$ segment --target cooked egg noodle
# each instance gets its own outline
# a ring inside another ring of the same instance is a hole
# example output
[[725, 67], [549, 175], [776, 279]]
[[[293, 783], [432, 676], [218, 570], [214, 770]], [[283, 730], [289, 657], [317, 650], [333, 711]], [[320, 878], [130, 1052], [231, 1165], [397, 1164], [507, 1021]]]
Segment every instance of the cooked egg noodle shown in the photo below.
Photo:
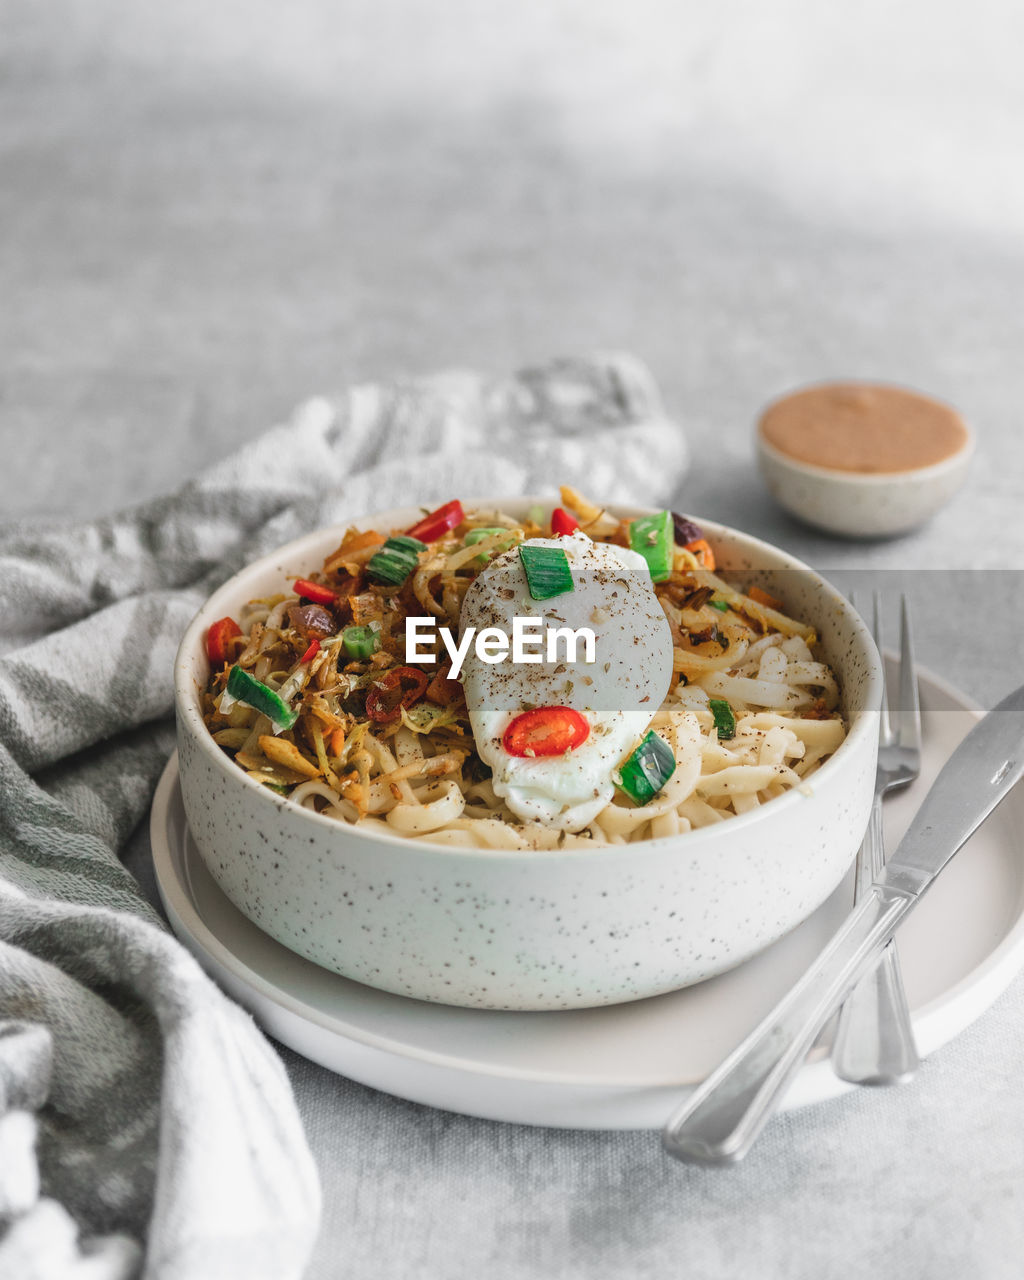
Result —
[[[240, 614], [243, 635], [234, 639], [234, 661], [293, 704], [299, 715], [292, 729], [276, 732], [267, 717], [238, 701], [223, 714], [217, 709], [229, 668], [213, 674], [204, 697], [204, 716], [215, 740], [253, 779], [278, 790], [312, 812], [368, 830], [465, 848], [532, 849], [619, 844], [681, 834], [752, 810], [806, 781], [844, 738], [836, 676], [816, 654], [814, 629], [758, 602], [676, 546], [672, 576], [656, 589], [672, 631], [675, 684], [650, 723], [676, 756], [676, 769], [657, 796], [639, 808], [619, 792], [582, 833], [570, 834], [517, 819], [495, 793], [475, 750], [465, 706], [459, 702], [438, 727], [413, 730], [405, 717], [391, 724], [376, 723], [352, 709], [375, 676], [404, 661], [405, 618], [425, 611], [457, 629], [463, 596], [484, 563], [515, 541], [545, 533], [538, 525], [493, 511], [477, 511], [420, 555], [418, 567], [399, 591], [366, 581], [365, 564], [384, 539], [348, 550], [345, 543], [366, 540], [353, 530], [325, 560], [319, 580], [339, 593], [339, 610], [377, 631], [379, 648], [368, 661], [347, 661], [341, 634], [320, 638], [320, 649], [311, 662], [301, 663], [311, 636], [292, 627], [288, 611], [300, 602], [296, 595], [278, 595], [248, 603]], [[626, 526], [572, 489], [561, 494], [592, 538], [626, 544]], [[736, 720], [734, 737], [720, 740], [710, 698], [726, 699]], [[494, 527], [503, 531], [465, 547], [464, 534], [471, 528]]]

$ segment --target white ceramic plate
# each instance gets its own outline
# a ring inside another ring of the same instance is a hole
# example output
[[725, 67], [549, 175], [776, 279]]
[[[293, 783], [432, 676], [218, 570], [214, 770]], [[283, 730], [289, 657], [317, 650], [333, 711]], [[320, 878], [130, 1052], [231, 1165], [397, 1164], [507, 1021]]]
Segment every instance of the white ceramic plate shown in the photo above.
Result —
[[[357, 1081], [417, 1102], [480, 1117], [537, 1125], [602, 1129], [660, 1127], [685, 1092], [700, 1081], [759, 1020], [809, 964], [849, 908], [852, 895], [849, 879], [803, 926], [737, 969], [688, 989], [628, 1004], [564, 1012], [492, 1012], [430, 1004], [374, 990], [331, 973], [285, 949], [242, 916], [214, 884], [189, 836], [178, 786], [176, 757], [172, 757], [156, 792], [151, 817], [153, 856], [163, 902], [176, 934], [227, 992], [251, 1011], [268, 1033], [312, 1060]], [[956, 858], [901, 929], [897, 941], [919, 1049], [928, 1055], [973, 1021], [995, 1000], [1024, 963], [1024, 860], [1018, 836], [1024, 824], [1024, 790], [1018, 788]], [[922, 680], [925, 750], [922, 777], [909, 790], [885, 802], [887, 845], [893, 847], [940, 767], [978, 714], [961, 694], [929, 676]], [[796, 1106], [838, 1095], [849, 1087], [833, 1076], [824, 1046], [817, 1047], [792, 1087], [785, 1105]]]

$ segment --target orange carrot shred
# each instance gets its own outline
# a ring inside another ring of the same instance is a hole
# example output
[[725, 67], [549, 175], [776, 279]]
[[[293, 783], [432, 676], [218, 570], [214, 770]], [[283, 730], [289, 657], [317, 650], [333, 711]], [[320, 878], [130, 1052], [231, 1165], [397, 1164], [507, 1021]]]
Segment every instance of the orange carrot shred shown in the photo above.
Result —
[[749, 588], [746, 594], [752, 600], [768, 608], [778, 611], [782, 611], [783, 605], [779, 599], [756, 585]]
[[706, 539], [701, 538], [686, 544], [686, 549], [695, 555], [705, 569], [712, 571], [717, 567], [713, 551]]
[[353, 552], [374, 545], [382, 543], [385, 539], [381, 534], [373, 530], [357, 532], [346, 535], [338, 550], [346, 552]]

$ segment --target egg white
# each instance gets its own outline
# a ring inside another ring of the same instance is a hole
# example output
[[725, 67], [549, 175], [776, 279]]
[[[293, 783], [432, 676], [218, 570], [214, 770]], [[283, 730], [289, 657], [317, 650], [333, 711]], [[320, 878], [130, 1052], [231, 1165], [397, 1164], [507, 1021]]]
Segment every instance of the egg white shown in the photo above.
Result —
[[[595, 543], [579, 531], [570, 537], [530, 540], [525, 546], [555, 547], [566, 551], [574, 577], [574, 590], [541, 602], [531, 597], [518, 548], [500, 555], [480, 573], [463, 599], [460, 630], [498, 626], [511, 636], [513, 617], [541, 617], [549, 627], [590, 628], [596, 635], [595, 661], [586, 663], [582, 644], [576, 660], [518, 664], [507, 658], [493, 665], [482, 660], [471, 645], [461, 672], [470, 720], [479, 755], [492, 769], [494, 791], [521, 820], [576, 832], [592, 821], [614, 795], [613, 772], [643, 735], [668, 691], [672, 676], [672, 641], [668, 623], [654, 592], [646, 561], [636, 552], [610, 544]], [[513, 718], [532, 707], [571, 706], [585, 717], [591, 729], [582, 745], [558, 757], [514, 757], [506, 751], [501, 740]]]

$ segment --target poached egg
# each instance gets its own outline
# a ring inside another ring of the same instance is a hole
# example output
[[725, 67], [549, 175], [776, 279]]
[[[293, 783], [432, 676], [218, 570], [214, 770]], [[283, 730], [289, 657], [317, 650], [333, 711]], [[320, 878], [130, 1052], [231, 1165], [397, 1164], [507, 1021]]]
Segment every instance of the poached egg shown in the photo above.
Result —
[[[492, 769], [494, 791], [520, 819], [571, 832], [586, 828], [614, 795], [616, 769], [645, 732], [671, 685], [673, 648], [668, 622], [655, 594], [647, 563], [639, 553], [608, 543], [596, 543], [579, 530], [568, 537], [530, 539], [519, 546], [555, 548], [565, 551], [573, 577], [573, 590], [540, 601], [532, 598], [518, 547], [499, 555], [478, 575], [461, 605], [460, 630], [496, 627], [511, 636], [514, 617], [539, 618], [545, 628], [587, 628], [594, 633], [593, 661], [587, 661], [584, 643], [578, 643], [574, 662], [564, 644], [549, 662], [542, 643], [539, 662], [515, 662], [510, 655], [497, 662], [485, 662], [472, 646], [466, 654], [461, 677], [478, 754]], [[570, 708], [587, 722], [586, 739], [556, 755], [513, 754], [506, 745], [506, 730], [522, 713], [547, 708]]]

